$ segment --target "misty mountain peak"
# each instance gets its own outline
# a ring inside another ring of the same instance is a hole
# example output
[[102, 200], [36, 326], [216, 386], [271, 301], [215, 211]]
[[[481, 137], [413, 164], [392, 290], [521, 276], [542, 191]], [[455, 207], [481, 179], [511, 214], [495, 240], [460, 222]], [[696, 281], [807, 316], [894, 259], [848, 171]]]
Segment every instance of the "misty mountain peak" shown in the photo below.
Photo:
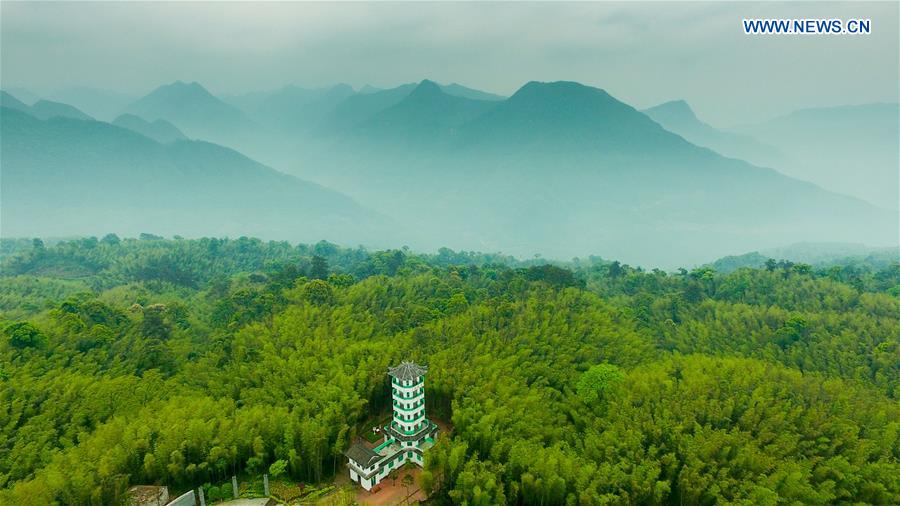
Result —
[[214, 98], [212, 94], [204, 87], [200, 83], [193, 81], [189, 83], [179, 80], [170, 84], [161, 86], [157, 88], [147, 96], [155, 96], [174, 97], [179, 96], [196, 98], [200, 97], [207, 98]]
[[[433, 81], [426, 79], [415, 86], [401, 102], [408, 107], [456, 107], [461, 104], [472, 100], [461, 97], [451, 95], [445, 92], [441, 86]], [[440, 111], [432, 109], [420, 111], [421, 113], [428, 114], [434, 114]]]
[[690, 105], [686, 101], [682, 99], [673, 100], [660, 105], [659, 107], [664, 107], [684, 113], [692, 114], [693, 116], [694, 113]]
[[241, 111], [217, 98], [198, 82], [175, 81], [169, 84], [158, 87], [147, 95], [131, 103], [121, 112], [135, 115], [151, 122], [161, 118], [170, 122], [189, 137], [211, 140], [226, 143], [246, 135], [253, 130], [253, 124]]
[[372, 135], [382, 139], [391, 137], [396, 140], [407, 142], [412, 139], [428, 143], [443, 142], [455, 128], [479, 116], [494, 106], [494, 102], [456, 96], [445, 93], [441, 86], [433, 81], [426, 79], [418, 84], [407, 96], [395, 104], [374, 115], [356, 129], [356, 134]]
[[658, 117], [675, 118], [683, 120], [699, 121], [690, 105], [684, 100], [680, 99], [663, 103], [648, 109], [644, 112], [654, 118]]
[[508, 115], [511, 122], [517, 116], [532, 122], [553, 121], [554, 128], [573, 129], [592, 128], [615, 120], [624, 121], [638, 121], [640, 115], [633, 108], [609, 95], [606, 91], [574, 82], [563, 81], [551, 82], [542, 82], [532, 81], [523, 86], [497, 109], [497, 114]]
[[542, 153], [577, 150], [603, 151], [607, 153], [638, 152], [643, 156], [651, 152], [683, 151], [692, 147], [681, 139], [665, 130], [646, 116], [600, 89], [569, 81], [547, 82], [531, 81], [522, 87], [508, 99], [477, 120], [467, 129], [466, 138], [483, 146], [494, 146], [496, 150], [501, 146], [526, 145], [538, 151], [537, 144], [546, 147]]
[[438, 84], [428, 79], [424, 79], [416, 86], [410, 94], [410, 97], [424, 96], [446, 95]]
[[519, 89], [512, 97], [518, 100], [527, 99], [544, 99], [552, 97], [565, 98], [576, 100], [587, 98], [595, 100], [599, 98], [615, 100], [604, 90], [588, 86], [577, 82], [567, 81], [544, 82], [534, 81], [530, 81]]
[[543, 116], [561, 118], [565, 117], [575, 121], [586, 121], [590, 123], [606, 118], [606, 120], [630, 115], [634, 112], [633, 108], [611, 96], [604, 90], [569, 81], [545, 82], [532, 81], [523, 86], [504, 103], [508, 111], [515, 111], [535, 117]]
[[93, 118], [75, 107], [68, 104], [42, 99], [29, 106], [15, 98], [15, 97], [5, 91], [0, 90], [0, 105], [7, 108], [21, 111], [39, 119], [48, 119], [54, 117], [63, 117], [82, 120], [91, 120]]

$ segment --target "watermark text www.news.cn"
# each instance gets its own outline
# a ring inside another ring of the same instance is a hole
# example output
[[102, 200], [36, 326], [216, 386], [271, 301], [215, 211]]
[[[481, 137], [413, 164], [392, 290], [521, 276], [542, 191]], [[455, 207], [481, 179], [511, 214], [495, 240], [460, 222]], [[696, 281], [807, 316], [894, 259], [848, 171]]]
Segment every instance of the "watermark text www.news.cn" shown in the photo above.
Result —
[[853, 18], [844, 20], [840, 19], [743, 19], [742, 23], [745, 34], [752, 35], [802, 35], [807, 34], [822, 35], [837, 34], [866, 35], [870, 34], [872, 28], [870, 19], [859, 19]]

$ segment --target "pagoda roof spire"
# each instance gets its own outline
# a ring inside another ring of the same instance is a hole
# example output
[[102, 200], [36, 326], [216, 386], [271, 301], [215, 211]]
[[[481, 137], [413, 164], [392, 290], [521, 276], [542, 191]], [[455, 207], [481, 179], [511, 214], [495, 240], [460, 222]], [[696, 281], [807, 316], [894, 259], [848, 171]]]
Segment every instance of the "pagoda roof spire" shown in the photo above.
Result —
[[427, 366], [422, 366], [410, 361], [403, 361], [401, 364], [395, 367], [389, 367], [389, 375], [400, 380], [413, 380], [427, 373]]

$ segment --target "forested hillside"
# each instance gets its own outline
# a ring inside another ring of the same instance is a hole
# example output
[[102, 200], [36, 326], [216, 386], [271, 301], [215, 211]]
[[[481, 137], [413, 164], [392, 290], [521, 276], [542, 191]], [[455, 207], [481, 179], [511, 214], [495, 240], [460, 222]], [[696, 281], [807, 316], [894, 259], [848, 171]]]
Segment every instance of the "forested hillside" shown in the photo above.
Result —
[[595, 258], [555, 266], [492, 255], [441, 250], [438, 255], [418, 255], [406, 250], [372, 252], [321, 243], [311, 246], [246, 239], [165, 240], [151, 235], [129, 240], [111, 236], [47, 244], [40, 241], [4, 241], [0, 286], [0, 502], [4, 504], [118, 504], [129, 484], [164, 483], [177, 489], [222, 482], [234, 473], [258, 473], [280, 459], [292, 480], [328, 482], [343, 464], [342, 453], [367, 421], [388, 409], [387, 366], [408, 358], [428, 365], [427, 410], [454, 427], [428, 452], [421, 483], [434, 504], [767, 504], [900, 503], [900, 264], [816, 267], [777, 261], [724, 274], [709, 268], [678, 272], [646, 271]]

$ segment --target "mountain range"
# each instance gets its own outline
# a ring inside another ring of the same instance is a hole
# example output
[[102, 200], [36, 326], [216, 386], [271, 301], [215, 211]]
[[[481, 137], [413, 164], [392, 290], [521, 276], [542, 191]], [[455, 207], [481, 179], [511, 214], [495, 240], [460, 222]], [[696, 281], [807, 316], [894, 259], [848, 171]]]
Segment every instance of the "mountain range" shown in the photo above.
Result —
[[[183, 140], [176, 133], [233, 147], [269, 165], [344, 193], [312, 200], [337, 202], [342, 216], [375, 217], [388, 216], [402, 243], [421, 249], [449, 248], [497, 251], [523, 256], [537, 253], [556, 258], [595, 254], [639, 264], [669, 267], [693, 264], [741, 251], [759, 250], [792, 243], [833, 241], [896, 245], [897, 216], [861, 200], [835, 193], [770, 168], [775, 163], [748, 163], [755, 153], [781, 157], [784, 143], [750, 134], [721, 131], [700, 121], [686, 103], [674, 102], [640, 112], [599, 89], [572, 82], [527, 83], [508, 99], [428, 80], [383, 91], [372, 87], [356, 92], [345, 85], [313, 90], [296, 87], [219, 99], [197, 83], [178, 82], [161, 87], [127, 106], [115, 123], [139, 134], [176, 167], [185, 168], [188, 159], [202, 167], [194, 174], [215, 179], [209, 149], [257, 169], [264, 166], [222, 146]], [[270, 237], [294, 237], [300, 233], [285, 223], [297, 206], [269, 198], [262, 209], [284, 206], [285, 218], [254, 222]], [[221, 211], [249, 185], [243, 178], [210, 183], [228, 197], [211, 204], [234, 223], [241, 222], [232, 211]], [[341, 234], [354, 245], [378, 234]], [[152, 125], [164, 125], [169, 136], [153, 132]], [[192, 179], [193, 192], [204, 186], [199, 176]], [[256, 172], [248, 168], [241, 173], [250, 179]], [[114, 160], [125, 157], [120, 149], [111, 155]], [[63, 153], [47, 166], [63, 163]], [[28, 169], [40, 175], [40, 163]], [[172, 203], [172, 213], [185, 209]], [[199, 234], [201, 224], [190, 228]]]
[[123, 113], [131, 114], [149, 121], [165, 120], [173, 124], [189, 137], [231, 145], [240, 143], [243, 137], [259, 135], [259, 127], [246, 114], [216, 97], [197, 82], [187, 83], [179, 81], [168, 85], [161, 86], [125, 107]]
[[125, 93], [104, 89], [93, 88], [84, 86], [67, 86], [43, 92], [43, 98], [68, 104], [78, 108], [94, 118], [104, 121], [110, 121], [119, 115], [124, 107], [139, 97], [129, 93]]
[[738, 127], [736, 131], [746, 135], [751, 135], [783, 153], [786, 159], [777, 167], [788, 175], [815, 182], [830, 190], [849, 193], [896, 212], [900, 210], [900, 171], [897, 164], [900, 156], [900, 103], [874, 103], [869, 104], [803, 109], [763, 123]]
[[160, 119], [151, 122], [132, 114], [121, 114], [111, 124], [131, 130], [163, 144], [180, 140], [187, 140], [187, 137], [175, 126], [166, 120]]
[[813, 182], [827, 189], [856, 196], [889, 210], [900, 209], [900, 173], [897, 169], [899, 156], [897, 140], [900, 136], [900, 104], [880, 103], [849, 106], [805, 109], [758, 124], [741, 126], [730, 130], [717, 129], [699, 120], [685, 100], [675, 100], [642, 111], [667, 129], [698, 145], [710, 148], [724, 155], [745, 160], [758, 165], [776, 168], [786, 175]]
[[693, 144], [711, 149], [723, 155], [744, 160], [761, 166], [772, 167], [778, 167], [784, 160], [784, 156], [775, 148], [765, 144], [750, 135], [745, 135], [718, 129], [700, 120], [686, 101], [682, 100], [674, 100], [641, 111], [666, 129], [683, 137]]
[[166, 235], [205, 236], [255, 236], [271, 239], [318, 241], [323, 239], [350, 244], [379, 242], [391, 236], [388, 221], [336, 191], [270, 169], [230, 149], [206, 142], [179, 140], [162, 144], [129, 129], [103, 122], [56, 117], [44, 121], [23, 111], [3, 107], [0, 111], [0, 148], [3, 154], [2, 210], [4, 236], [50, 236], [101, 235], [110, 231], [133, 236], [146, 231]]
[[[604, 91], [570, 82], [541, 83], [531, 82], [509, 98], [447, 130], [417, 129], [417, 142], [410, 145], [406, 132], [361, 146], [354, 138], [343, 137], [333, 152], [346, 154], [331, 166], [319, 165], [307, 177], [324, 181], [393, 216], [405, 216], [425, 236], [437, 230], [428, 242], [449, 236], [467, 248], [502, 251], [522, 256], [537, 253], [563, 258], [595, 251], [640, 263], [675, 265], [726, 254], [736, 248], [771, 247], [804, 240], [892, 243], [892, 216], [862, 201], [825, 191], [817, 186], [695, 146]], [[408, 111], [421, 111], [423, 117], [406, 117], [409, 125], [432, 121], [433, 111], [449, 102], [425, 82], [429, 100], [426, 104], [415, 93], [403, 100], [417, 103]]]
[[[365, 86], [357, 92], [347, 84], [318, 88], [306, 88], [293, 85], [270, 91], [261, 91], [223, 97], [224, 101], [238, 108], [255, 121], [274, 130], [287, 130], [291, 132], [315, 132], [341, 130], [358, 125], [378, 113], [398, 103], [416, 88], [417, 84], [413, 83], [386, 89]], [[441, 85], [435, 82], [435, 86], [451, 96], [488, 101], [504, 100], [502, 96], [466, 87], [456, 83]]]
[[80, 110], [70, 105], [63, 103], [40, 99], [30, 106], [19, 100], [5, 91], [0, 91], [0, 106], [24, 112], [41, 119], [47, 119], [55, 117], [60, 117], [84, 120], [91, 120], [91, 117]]
[[[428, 80], [424, 80], [395, 104], [376, 112], [353, 127], [350, 132], [354, 137], [366, 141], [381, 142], [388, 139], [406, 144], [419, 144], [441, 139], [445, 136], [452, 135], [454, 129], [480, 116], [498, 104], [494, 101], [468, 98], [447, 93], [437, 84]], [[365, 96], [371, 98], [379, 93]]]

